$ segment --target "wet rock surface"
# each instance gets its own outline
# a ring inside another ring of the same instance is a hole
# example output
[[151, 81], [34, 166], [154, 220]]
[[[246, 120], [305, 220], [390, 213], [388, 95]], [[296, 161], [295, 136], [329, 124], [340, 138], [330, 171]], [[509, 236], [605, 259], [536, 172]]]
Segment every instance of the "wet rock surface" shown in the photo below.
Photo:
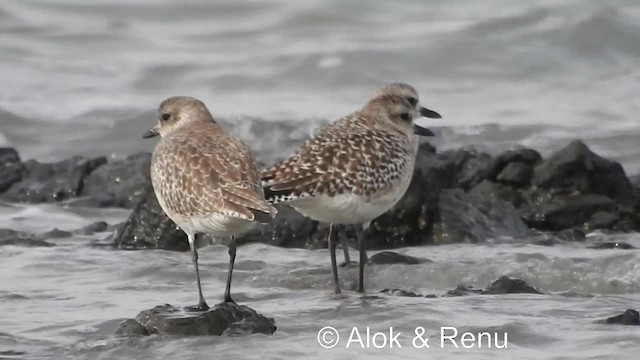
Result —
[[430, 260], [424, 258], [420, 258], [388, 251], [382, 251], [371, 256], [368, 260], [368, 264], [386, 265], [389, 264], [401, 264], [412, 265], [431, 262]]
[[8, 148], [0, 147], [0, 193], [7, 190], [15, 183], [21, 180], [24, 169], [23, 165], [21, 163], [20, 158], [16, 150], [12, 148]]
[[609, 317], [604, 322], [608, 324], [627, 325], [640, 325], [640, 315], [637, 310], [629, 309], [623, 313], [616, 316]]
[[506, 237], [515, 238], [524, 238], [529, 236], [530, 232], [511, 203], [499, 199], [491, 198], [479, 199], [470, 195], [459, 189], [443, 190], [440, 195], [439, 210], [439, 217], [434, 227], [434, 243], [440, 244], [462, 242], [469, 242], [476, 243], [491, 239]]
[[[541, 294], [537, 289], [520, 279], [511, 278], [507, 276], [502, 276], [495, 280], [485, 289], [481, 289], [466, 285], [461, 284], [443, 294], [442, 297], [454, 297], [474, 295], [491, 295], [514, 294], [520, 293]], [[379, 292], [382, 293], [393, 296], [410, 297], [418, 297], [433, 298], [438, 296], [429, 294], [427, 295], [422, 295], [414, 292], [401, 289], [385, 289]]]
[[94, 200], [100, 206], [114, 206], [128, 208], [134, 208], [144, 197], [146, 188], [150, 183], [150, 168], [151, 154], [147, 153], [141, 153], [132, 155], [122, 160], [114, 160], [98, 168], [86, 177], [83, 182], [83, 189], [81, 195]]
[[145, 195], [135, 208], [127, 220], [120, 229], [115, 232], [114, 237], [114, 246], [123, 249], [131, 250], [136, 249], [160, 249], [181, 251], [185, 251], [189, 249], [189, 245], [187, 239], [186, 234], [175, 225], [175, 223], [168, 218], [161, 208], [153, 191], [149, 183], [145, 191]]
[[448, 291], [442, 296], [449, 297], [456, 296], [479, 295], [486, 295], [509, 294], [521, 293], [542, 294], [539, 291], [524, 281], [525, 280], [511, 278], [507, 276], [502, 276], [495, 280], [485, 289], [479, 289], [469, 286], [463, 285], [459, 285], [454, 289]]
[[273, 334], [276, 330], [275, 321], [260, 314], [247, 306], [234, 304], [219, 304], [206, 311], [190, 311], [167, 304], [143, 311], [134, 319], [129, 319], [122, 322], [116, 330], [116, 335], [126, 337], [132, 336], [159, 335], [200, 336], [214, 335], [218, 336], [225, 335], [237, 335], [258, 333], [265, 334]]
[[539, 188], [551, 189], [584, 194], [588, 193], [602, 195], [617, 200], [623, 204], [628, 203], [633, 197], [632, 186], [621, 165], [617, 162], [606, 159], [594, 153], [581, 141], [575, 140], [542, 162], [536, 170], [534, 182]]
[[521, 293], [525, 293], [542, 294], [536, 289], [528, 284], [523, 280], [510, 278], [506, 276], [502, 276], [491, 283], [481, 294], [506, 294]]
[[12, 245], [28, 247], [50, 247], [55, 245], [48, 242], [39, 237], [34, 234], [8, 229], [0, 229], [0, 246], [7, 245]]
[[10, 201], [34, 203], [58, 201], [79, 195], [82, 189], [83, 179], [97, 167], [106, 163], [106, 158], [102, 157], [90, 159], [82, 157], [75, 157], [58, 163], [44, 164], [31, 159], [23, 164], [22, 175], [20, 181], [16, 182], [3, 194], [3, 198]]

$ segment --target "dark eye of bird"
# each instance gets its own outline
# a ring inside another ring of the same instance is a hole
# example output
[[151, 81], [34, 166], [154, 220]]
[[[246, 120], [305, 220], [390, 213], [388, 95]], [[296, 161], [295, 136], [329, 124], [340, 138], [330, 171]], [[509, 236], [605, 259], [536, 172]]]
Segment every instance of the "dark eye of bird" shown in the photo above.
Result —
[[161, 116], [161, 120], [165, 121], [169, 119], [172, 116], [168, 113], [163, 113]]
[[407, 101], [414, 107], [417, 105], [418, 99], [414, 97], [407, 97]]
[[399, 115], [402, 120], [409, 121], [411, 120], [411, 117], [409, 113], [403, 113]]

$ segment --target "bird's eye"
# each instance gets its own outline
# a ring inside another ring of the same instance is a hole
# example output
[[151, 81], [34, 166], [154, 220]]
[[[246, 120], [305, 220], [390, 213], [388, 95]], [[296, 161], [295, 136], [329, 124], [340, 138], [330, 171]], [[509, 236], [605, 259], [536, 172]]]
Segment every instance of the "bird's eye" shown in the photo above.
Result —
[[418, 101], [418, 99], [414, 97], [407, 97], [407, 101], [414, 107], [417, 105]]
[[172, 115], [168, 113], [165, 113], [161, 114], [161, 120], [163, 121], [167, 121], [171, 116]]
[[411, 120], [411, 115], [408, 113], [403, 113], [399, 115], [402, 120], [409, 121]]

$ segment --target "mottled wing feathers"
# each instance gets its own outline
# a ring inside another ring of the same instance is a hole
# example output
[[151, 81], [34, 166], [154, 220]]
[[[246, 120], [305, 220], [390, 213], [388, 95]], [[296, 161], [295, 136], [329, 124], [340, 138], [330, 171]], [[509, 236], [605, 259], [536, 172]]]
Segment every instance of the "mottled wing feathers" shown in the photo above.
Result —
[[402, 172], [407, 154], [406, 137], [392, 130], [386, 131], [379, 128], [372, 128], [371, 124], [360, 125], [363, 119], [356, 113], [332, 125], [307, 142], [290, 158], [262, 172], [262, 178], [267, 200], [272, 203], [286, 202], [301, 197], [323, 195], [333, 196], [348, 193], [369, 196], [389, 186]]
[[249, 149], [240, 141], [224, 133], [214, 124], [205, 124], [192, 127], [189, 131], [182, 131], [160, 141], [154, 152], [151, 173], [154, 185], [169, 211], [179, 216], [195, 216], [216, 213], [248, 220], [266, 222], [275, 216], [276, 210], [265, 201], [259, 178], [259, 173]]

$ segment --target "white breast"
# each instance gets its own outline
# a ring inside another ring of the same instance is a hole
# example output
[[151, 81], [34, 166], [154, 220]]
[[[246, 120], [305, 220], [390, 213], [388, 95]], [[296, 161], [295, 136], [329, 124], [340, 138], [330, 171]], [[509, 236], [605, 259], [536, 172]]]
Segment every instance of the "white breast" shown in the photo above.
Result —
[[254, 225], [254, 222], [238, 218], [220, 214], [207, 214], [209, 215], [193, 216], [186, 218], [171, 219], [181, 228], [186, 232], [191, 231], [197, 234], [210, 234], [216, 237], [226, 237], [239, 234], [248, 230]]
[[356, 195], [348, 193], [335, 196], [319, 195], [292, 200], [289, 204], [302, 214], [317, 221], [338, 224], [355, 224], [368, 222], [378, 217], [388, 211], [403, 197], [411, 181], [418, 146], [417, 138], [412, 138], [413, 156], [407, 157], [407, 162], [403, 168], [403, 173], [388, 187], [375, 194], [368, 196]]

